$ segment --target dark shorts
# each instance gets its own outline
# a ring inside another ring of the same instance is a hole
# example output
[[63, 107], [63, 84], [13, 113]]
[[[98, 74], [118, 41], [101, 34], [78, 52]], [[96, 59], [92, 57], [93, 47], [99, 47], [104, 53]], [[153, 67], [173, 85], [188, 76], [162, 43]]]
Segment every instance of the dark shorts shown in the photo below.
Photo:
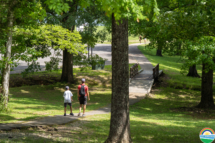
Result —
[[71, 107], [72, 103], [68, 103], [64, 103], [64, 107], [67, 107], [67, 104]]
[[79, 97], [79, 103], [85, 105], [87, 104], [87, 97], [86, 96], [84, 97]]

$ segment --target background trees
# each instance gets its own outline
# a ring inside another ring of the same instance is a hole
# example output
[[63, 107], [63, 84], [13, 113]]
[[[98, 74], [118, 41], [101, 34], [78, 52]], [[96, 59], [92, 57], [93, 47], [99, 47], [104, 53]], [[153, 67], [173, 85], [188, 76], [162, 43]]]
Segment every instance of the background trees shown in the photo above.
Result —
[[9, 88], [10, 67], [11, 61], [11, 50], [14, 43], [13, 42], [13, 31], [15, 26], [18, 27], [26, 27], [30, 25], [36, 25], [37, 21], [38, 20], [44, 17], [45, 14], [39, 2], [34, 1], [30, 1], [24, 0], [25, 1], [11, 0], [2, 0], [1, 3], [0, 10], [1, 14], [0, 17], [1, 21], [0, 22], [2, 27], [1, 28], [1, 39], [0, 43], [1, 47], [1, 51], [3, 52], [4, 56], [2, 61], [3, 61], [1, 69], [2, 75], [2, 93], [3, 95], [2, 100], [1, 98], [4, 107], [7, 107]]
[[183, 57], [184, 63], [182, 70], [187, 72], [187, 68], [189, 70], [188, 76], [200, 77], [199, 76], [196, 70], [196, 64], [202, 64], [202, 87], [201, 92], [202, 98], [200, 104], [196, 107], [207, 108], [214, 108], [214, 104], [212, 90], [212, 84], [213, 74], [212, 70], [214, 69], [213, 59], [214, 59], [213, 43], [214, 33], [214, 17], [212, 16], [214, 13], [214, 1], [210, 0], [202, 1], [204, 0], [196, 1], [185, 0], [171, 1], [172, 0], [164, 2], [160, 1], [159, 0], [158, 5], [161, 10], [157, 21], [154, 23], [149, 19], [150, 22], [145, 24], [134, 23], [133, 25], [136, 25], [138, 29], [135, 31], [134, 29], [132, 32], [140, 34], [145, 34], [147, 38], [148, 34], [151, 43], [149, 47], [157, 48], [158, 50], [163, 49], [161, 50], [167, 52], [170, 54], [179, 55]]

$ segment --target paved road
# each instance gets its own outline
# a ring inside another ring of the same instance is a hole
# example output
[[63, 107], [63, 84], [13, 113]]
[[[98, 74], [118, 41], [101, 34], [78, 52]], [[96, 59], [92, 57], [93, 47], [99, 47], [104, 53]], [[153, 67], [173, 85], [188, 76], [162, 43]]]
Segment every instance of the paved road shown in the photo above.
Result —
[[[93, 50], [93, 55], [97, 54], [101, 57], [107, 59], [106, 63], [104, 64], [109, 65], [111, 65], [111, 45], [109, 44], [97, 44]], [[18, 73], [20, 73], [25, 70], [28, 66], [28, 64], [27, 63], [23, 61], [19, 61], [19, 66], [14, 68], [14, 71], [11, 71], [11, 74]], [[50, 57], [45, 57], [47, 58], [40, 58], [36, 61], [39, 62], [42, 70], [45, 70], [45, 62], [46, 62], [50, 61]], [[130, 57], [129, 62], [130, 63], [136, 63], [137, 61], [133, 59], [133, 61]], [[63, 61], [59, 62], [59, 66], [61, 67], [62, 66], [62, 62]], [[54, 54], [54, 50], [51, 50], [52, 55], [51, 56], [55, 55]]]

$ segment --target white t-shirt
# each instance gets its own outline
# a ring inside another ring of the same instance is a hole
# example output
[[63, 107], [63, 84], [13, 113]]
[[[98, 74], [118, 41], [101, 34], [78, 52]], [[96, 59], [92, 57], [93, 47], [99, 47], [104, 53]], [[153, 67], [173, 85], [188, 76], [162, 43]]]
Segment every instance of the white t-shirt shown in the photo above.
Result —
[[64, 93], [63, 98], [64, 96], [64, 103], [71, 103], [71, 98], [73, 95], [71, 91], [70, 90], [66, 90]]

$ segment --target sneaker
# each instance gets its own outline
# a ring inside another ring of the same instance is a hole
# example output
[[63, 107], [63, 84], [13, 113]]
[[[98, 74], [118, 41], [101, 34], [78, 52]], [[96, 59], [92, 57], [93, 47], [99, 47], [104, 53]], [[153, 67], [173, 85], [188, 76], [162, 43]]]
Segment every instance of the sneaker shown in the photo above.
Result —
[[64, 113], [64, 116], [66, 116], [66, 113]]
[[78, 113], [78, 115], [79, 117], [81, 113]]
[[74, 116], [74, 114], [72, 113], [69, 114], [72, 116]]
[[81, 116], [85, 117], [87, 115], [84, 114]]

